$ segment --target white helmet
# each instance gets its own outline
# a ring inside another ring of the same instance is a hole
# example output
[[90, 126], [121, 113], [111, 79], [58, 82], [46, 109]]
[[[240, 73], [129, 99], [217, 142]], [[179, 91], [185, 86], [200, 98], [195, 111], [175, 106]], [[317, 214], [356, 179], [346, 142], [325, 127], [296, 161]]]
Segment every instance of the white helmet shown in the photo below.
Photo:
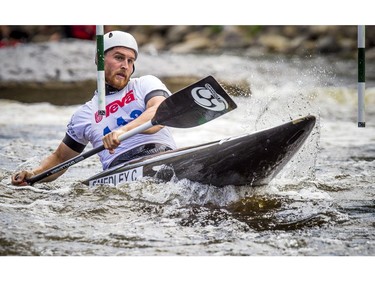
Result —
[[137, 59], [138, 55], [138, 46], [136, 41], [134, 37], [130, 34], [126, 32], [120, 31], [113, 31], [106, 33], [104, 36], [104, 52], [105, 52], [111, 48], [119, 46], [125, 47], [134, 50], [135, 54], [135, 59]]

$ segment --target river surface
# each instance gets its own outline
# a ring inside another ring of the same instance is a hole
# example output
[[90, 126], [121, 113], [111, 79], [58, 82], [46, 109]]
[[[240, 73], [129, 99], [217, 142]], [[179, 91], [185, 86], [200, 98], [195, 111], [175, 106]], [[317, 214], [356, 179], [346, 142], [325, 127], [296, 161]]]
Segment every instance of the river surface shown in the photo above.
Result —
[[[160, 54], [149, 51], [139, 58], [136, 75], [151, 73], [157, 76], [192, 75], [203, 77], [210, 74], [219, 79], [235, 80], [242, 79], [248, 82], [252, 93], [232, 93], [237, 109], [204, 125], [188, 129], [172, 129], [178, 146], [186, 146], [243, 134], [270, 127], [310, 114], [317, 116], [316, 126], [302, 148], [269, 185], [254, 188], [229, 186], [220, 189], [186, 181], [156, 183], [146, 179], [116, 187], [100, 186], [90, 189], [79, 182], [100, 171], [99, 159], [94, 156], [75, 165], [64, 175], [53, 183], [37, 184], [32, 187], [15, 187], [10, 184], [10, 175], [14, 170], [35, 166], [41, 159], [54, 150], [65, 134], [66, 125], [78, 105], [58, 106], [47, 103], [27, 104], [12, 100], [0, 99], [0, 255], [7, 256], [277, 256], [340, 256], [373, 257], [375, 253], [375, 86], [373, 64], [368, 66], [365, 115], [366, 128], [357, 128], [357, 61], [331, 57], [311, 57], [307, 58], [258, 56], [247, 54], [197, 55]], [[27, 63], [29, 71], [10, 71], [2, 75], [2, 79], [45, 80], [50, 64], [39, 66], [36, 53]], [[0, 52], [8, 68], [12, 68], [12, 50]], [[83, 73], [91, 78], [96, 75], [94, 66], [80, 66]], [[37, 48], [32, 46], [23, 50], [16, 49], [18, 56], [27, 55]], [[69, 43], [52, 46], [63, 52], [65, 48], [75, 49]], [[368, 268], [361, 262], [350, 263], [359, 267], [362, 273]], [[77, 61], [70, 55], [64, 63], [70, 65]], [[56, 58], [54, 65], [61, 65], [62, 59]], [[59, 74], [71, 73], [62, 68]], [[86, 46], [90, 53], [92, 45]], [[27, 77], [32, 72], [34, 78]]]

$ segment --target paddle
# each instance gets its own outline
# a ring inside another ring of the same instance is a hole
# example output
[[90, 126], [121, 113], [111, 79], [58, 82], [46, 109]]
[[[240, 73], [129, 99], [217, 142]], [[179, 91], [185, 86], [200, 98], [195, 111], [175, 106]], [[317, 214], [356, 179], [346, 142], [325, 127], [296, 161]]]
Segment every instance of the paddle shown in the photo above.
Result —
[[[238, 107], [226, 92], [212, 76], [209, 76], [177, 92], [166, 99], [160, 104], [154, 116], [151, 120], [136, 128], [120, 135], [119, 140], [122, 141], [132, 136], [142, 132], [156, 125], [161, 125], [179, 128], [186, 128], [198, 126], [214, 119]], [[105, 149], [102, 145], [79, 155], [26, 180], [29, 186], [47, 177], [57, 173]]]

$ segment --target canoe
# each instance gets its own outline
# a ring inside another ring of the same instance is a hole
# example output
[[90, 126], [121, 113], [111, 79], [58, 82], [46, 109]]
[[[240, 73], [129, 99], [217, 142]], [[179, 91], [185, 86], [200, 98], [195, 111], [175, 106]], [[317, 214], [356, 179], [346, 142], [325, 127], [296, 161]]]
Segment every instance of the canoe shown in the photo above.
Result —
[[256, 186], [268, 184], [283, 168], [303, 145], [315, 126], [316, 118], [312, 114], [290, 121], [274, 127], [239, 136], [232, 137], [211, 142], [160, 153], [135, 159], [99, 173], [83, 181], [87, 186], [106, 185], [112, 185], [117, 186], [126, 182], [131, 182], [146, 177], [162, 181], [166, 181], [186, 179], [192, 181], [219, 187], [230, 185], [237, 186]]

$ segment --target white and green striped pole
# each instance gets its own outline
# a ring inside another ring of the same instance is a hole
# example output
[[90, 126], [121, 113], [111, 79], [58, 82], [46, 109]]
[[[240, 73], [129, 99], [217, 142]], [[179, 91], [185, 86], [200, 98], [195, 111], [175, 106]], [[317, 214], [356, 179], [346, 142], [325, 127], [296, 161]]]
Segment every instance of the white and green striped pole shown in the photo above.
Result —
[[105, 81], [104, 60], [104, 26], [102, 25], [97, 25], [96, 27], [96, 31], [97, 53], [97, 80], [98, 102], [98, 114], [101, 115], [106, 115], [105, 93]]
[[364, 102], [365, 94], [365, 26], [363, 25], [359, 25], [358, 28], [358, 127], [365, 127], [365, 100]]

